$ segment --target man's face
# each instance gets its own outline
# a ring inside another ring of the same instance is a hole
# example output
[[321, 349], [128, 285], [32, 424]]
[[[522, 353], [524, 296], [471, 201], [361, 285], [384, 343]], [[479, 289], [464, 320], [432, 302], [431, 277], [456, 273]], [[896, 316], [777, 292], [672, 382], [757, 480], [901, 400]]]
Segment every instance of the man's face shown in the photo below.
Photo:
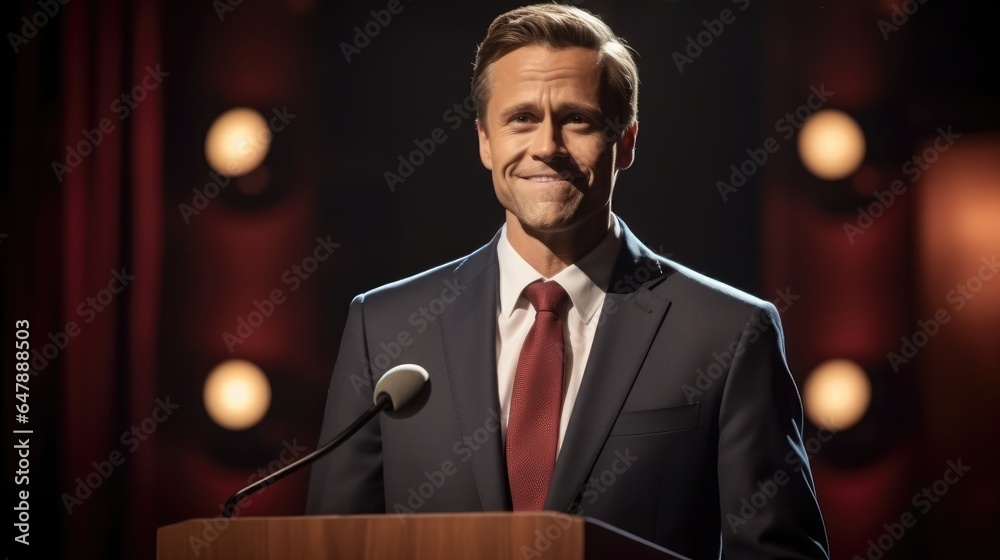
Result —
[[497, 198], [507, 211], [509, 228], [518, 226], [532, 236], [568, 233], [578, 235], [606, 231], [610, 222], [611, 200], [616, 172], [631, 165], [637, 125], [633, 125], [623, 132], [609, 129], [607, 123], [614, 121], [600, 97], [601, 77], [597, 51], [584, 48], [553, 49], [542, 46], [519, 47], [493, 64], [485, 113], [478, 125], [480, 152], [484, 166], [491, 170]]

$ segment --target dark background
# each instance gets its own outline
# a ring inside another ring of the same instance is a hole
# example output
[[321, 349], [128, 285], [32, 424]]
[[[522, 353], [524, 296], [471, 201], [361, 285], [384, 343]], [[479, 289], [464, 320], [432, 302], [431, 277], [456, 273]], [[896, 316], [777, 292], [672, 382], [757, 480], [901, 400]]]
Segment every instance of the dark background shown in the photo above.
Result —
[[[289, 444], [313, 448], [349, 299], [358, 293], [466, 254], [490, 240], [504, 218], [479, 159], [473, 119], [449, 120], [445, 113], [468, 97], [475, 48], [493, 17], [519, 3], [401, 1], [402, 10], [348, 61], [342, 50], [387, 2], [245, 1], [241, 3], [73, 1], [50, 16], [25, 43], [8, 51], [10, 104], [3, 114], [8, 168], [2, 188], [3, 348], [12, 348], [15, 319], [30, 319], [32, 348], [42, 349], [73, 319], [82, 329], [31, 377], [31, 552], [89, 558], [151, 557], [157, 527], [191, 518], [217, 517], [226, 498]], [[575, 3], [598, 14], [637, 51], [641, 81], [637, 162], [618, 179], [614, 210], [651, 249], [769, 301], [783, 291], [800, 296], [783, 314], [790, 366], [801, 385], [818, 363], [837, 357], [862, 364], [872, 381], [873, 403], [860, 423], [817, 449], [813, 468], [835, 558], [862, 556], [911, 505], [912, 496], [937, 479], [958, 457], [973, 469], [886, 551], [885, 558], [955, 558], [987, 553], [1000, 516], [997, 468], [1000, 288], [990, 282], [898, 372], [886, 358], [946, 301], [945, 294], [1000, 248], [1000, 116], [997, 106], [997, 7], [983, 2], [928, 0], [884, 39], [877, 22], [891, 19], [897, 1], [799, 2], [719, 2], [590, 0]], [[794, 141], [775, 132], [775, 121], [794, 111], [821, 85], [835, 93], [827, 106], [848, 111], [861, 123], [869, 146], [863, 167], [850, 178], [833, 182], [813, 178], [798, 160]], [[285, 130], [275, 132], [265, 164], [245, 177], [231, 179], [196, 216], [180, 212], [212, 179], [204, 153], [205, 133], [216, 116], [235, 106], [295, 114]], [[232, 357], [252, 361], [266, 371], [272, 386], [272, 406], [260, 425], [235, 433], [213, 423], [202, 405], [202, 383], [213, 366]], [[854, 243], [842, 230], [895, 179], [907, 179], [902, 164], [949, 126], [962, 137]], [[300, 473], [255, 499], [245, 515], [294, 515], [304, 508], [307, 474]], [[289, 298], [244, 342], [230, 351], [222, 337], [277, 287]], [[725, 201], [717, 186], [770, 136], [781, 148]], [[179, 408], [133, 452], [124, 449], [119, 435], [168, 398]], [[393, 192], [383, 177], [438, 127], [448, 136]], [[61, 182], [51, 167], [105, 117], [116, 125]], [[311, 254], [319, 236], [340, 246], [294, 293], [281, 281], [284, 272]], [[88, 324], [76, 307], [103, 288], [122, 266], [137, 278]], [[673, 58], [725, 8], [736, 18], [681, 72]], [[124, 120], [108, 109], [157, 65], [168, 74]], [[78, 506], [66, 507], [66, 497], [118, 449], [126, 457]], [[16, 34], [42, 6], [27, 0], [6, 5], [5, 29]], [[5, 431], [14, 430], [13, 373], [4, 384]], [[12, 351], [4, 350], [4, 368], [14, 372]]]

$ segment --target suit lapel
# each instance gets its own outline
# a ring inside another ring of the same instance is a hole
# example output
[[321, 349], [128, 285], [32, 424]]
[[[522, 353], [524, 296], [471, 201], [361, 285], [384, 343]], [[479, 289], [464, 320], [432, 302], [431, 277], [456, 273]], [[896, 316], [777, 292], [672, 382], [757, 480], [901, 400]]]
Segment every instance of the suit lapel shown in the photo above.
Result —
[[568, 511], [573, 507], [624, 403], [658, 329], [671, 302], [649, 290], [665, 278], [667, 273], [659, 260], [634, 237], [623, 224], [623, 244], [615, 268], [589, 358], [555, 469], [545, 509]]
[[499, 403], [496, 367], [496, 323], [499, 277], [496, 249], [499, 233], [491, 243], [472, 254], [455, 268], [455, 277], [460, 286], [466, 287], [439, 319], [444, 347], [447, 372], [460, 431], [465, 441], [480, 441], [484, 428], [490, 437], [484, 444], [475, 448], [470, 460], [476, 484], [484, 510], [503, 510], [511, 508], [499, 420]]

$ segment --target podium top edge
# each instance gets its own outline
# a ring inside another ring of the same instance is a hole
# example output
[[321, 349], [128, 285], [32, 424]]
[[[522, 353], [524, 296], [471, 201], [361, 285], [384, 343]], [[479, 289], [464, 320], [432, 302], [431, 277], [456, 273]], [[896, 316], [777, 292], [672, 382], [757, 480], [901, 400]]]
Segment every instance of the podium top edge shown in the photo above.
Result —
[[[395, 513], [355, 514], [292, 515], [282, 516], [257, 516], [247, 515], [230, 518], [229, 522], [251, 521], [258, 522], [270, 522], [288, 520], [302, 520], [306, 519], [319, 520], [347, 519], [360, 520], [370, 520], [399, 517], [416, 520], [421, 519], [432, 519], [467, 518], [471, 517], [482, 518], [533, 518], [556, 519], [573, 522], [585, 523], [598, 520], [587, 517], [578, 516], [556, 511], [544, 510], [528, 512], [498, 511], [470, 512], [446, 512], [399, 514]], [[221, 514], [214, 517], [192, 518], [161, 526], [158, 530], [179, 526], [192, 523], [209, 522], [222, 518]]]

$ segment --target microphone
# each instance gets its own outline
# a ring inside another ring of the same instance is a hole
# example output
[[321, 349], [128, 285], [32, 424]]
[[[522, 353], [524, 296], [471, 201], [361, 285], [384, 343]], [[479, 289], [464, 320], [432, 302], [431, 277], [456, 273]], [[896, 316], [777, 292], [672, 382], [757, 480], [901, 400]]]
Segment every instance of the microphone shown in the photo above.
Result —
[[426, 386], [430, 376], [423, 367], [415, 364], [401, 364], [390, 369], [381, 377], [374, 388], [372, 405], [353, 423], [331, 440], [310, 453], [263, 478], [258, 480], [232, 495], [223, 507], [223, 516], [230, 519], [237, 503], [247, 496], [254, 494], [325, 455], [340, 445], [383, 410], [399, 412], [419, 395]]

